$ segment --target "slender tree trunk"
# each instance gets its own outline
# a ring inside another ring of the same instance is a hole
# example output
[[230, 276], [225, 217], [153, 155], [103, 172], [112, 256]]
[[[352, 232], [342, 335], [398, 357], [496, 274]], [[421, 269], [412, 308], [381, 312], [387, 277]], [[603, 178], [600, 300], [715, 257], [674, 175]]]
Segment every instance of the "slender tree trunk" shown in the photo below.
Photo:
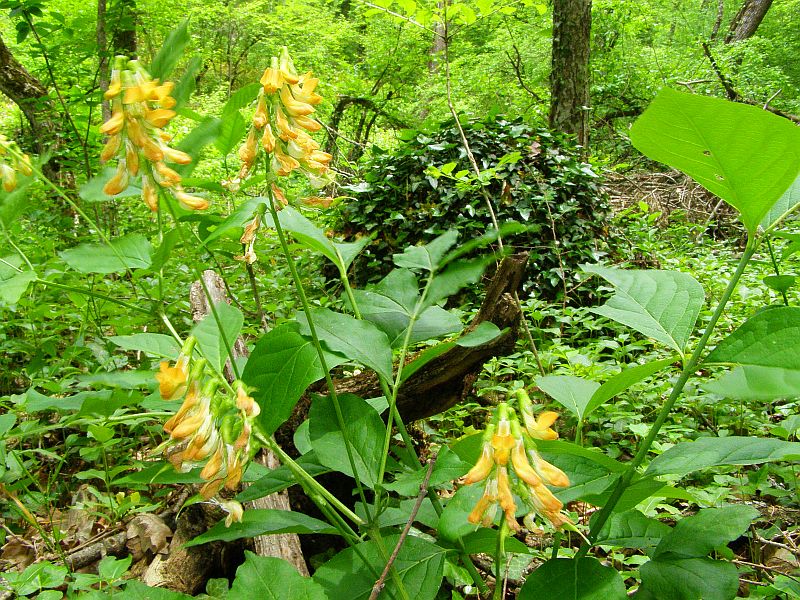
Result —
[[116, 54], [123, 54], [131, 58], [137, 58], [136, 22], [137, 16], [135, 0], [114, 0], [112, 5], [113, 11], [112, 17], [113, 21], [109, 20], [111, 24], [111, 44]]
[[[98, 0], [96, 34], [96, 39], [99, 60], [98, 67], [98, 85], [101, 91], [108, 89], [109, 83], [109, 55], [106, 23], [107, 9], [106, 0]], [[110, 102], [104, 98], [101, 103], [102, 115], [103, 123], [111, 117]]]
[[756, 32], [771, 6], [774, 0], [745, 0], [740, 9], [734, 17], [732, 21], [725, 39], [725, 43], [733, 43], [745, 40], [753, 36]]
[[588, 148], [589, 136], [589, 126], [588, 109], [590, 101], [589, 92], [590, 81], [589, 68], [591, 20], [591, 0], [553, 0], [553, 30], [551, 84], [551, 100], [549, 120], [550, 128], [577, 136], [578, 142]]
[[[56, 113], [46, 87], [35, 77], [28, 72], [22, 64], [18, 62], [0, 36], [0, 91], [15, 103], [20, 109], [29, 124], [36, 145], [35, 150], [39, 154], [52, 149], [57, 143]], [[45, 174], [49, 177], [55, 175], [58, 170], [54, 160], [49, 165], [45, 165]]]

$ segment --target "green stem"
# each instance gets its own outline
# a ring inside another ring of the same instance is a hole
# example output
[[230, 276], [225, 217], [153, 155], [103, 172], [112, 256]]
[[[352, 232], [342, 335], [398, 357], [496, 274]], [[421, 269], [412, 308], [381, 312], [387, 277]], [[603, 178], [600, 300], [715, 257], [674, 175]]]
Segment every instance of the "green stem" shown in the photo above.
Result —
[[[757, 248], [758, 242], [755, 238], [749, 237], [746, 247], [740, 259], [735, 272], [730, 280], [695, 349], [686, 363], [667, 400], [662, 407], [656, 419], [632, 460], [618, 481], [608, 500], [598, 515], [589, 532], [588, 538], [592, 544], [612, 514], [616, 505], [631, 482], [638, 468], [644, 461], [661, 428], [665, 422], [689, 379], [695, 372], [710, 337], [742, 274]], [[586, 556], [591, 544], [587, 542], [578, 550], [577, 557]]]
[[[773, 249], [770, 238], [766, 236], [766, 241], [772, 265], [776, 276], [780, 276], [780, 272], [778, 264], [774, 254]], [[789, 306], [788, 299], [785, 290], [781, 289], [780, 292], [782, 296], [785, 306]]]
[[305, 484], [308, 488], [322, 497], [354, 523], [360, 526], [366, 524], [363, 520], [334, 496], [323, 486], [318, 482], [288, 455], [272, 438], [268, 438], [257, 432], [256, 438], [265, 446], [270, 448], [275, 454], [292, 472], [297, 479]]
[[287, 261], [309, 328], [313, 344], [316, 350], [335, 412], [338, 425], [344, 438], [346, 452], [360, 498], [367, 514], [368, 521], [372, 520], [366, 499], [366, 495], [357, 470], [353, 454], [352, 443], [348, 435], [342, 410], [317, 332], [311, 313], [311, 308], [297, 268], [288, 246], [285, 234], [279, 220], [271, 186], [268, 189], [268, 208], [284, 255]]
[[509, 532], [508, 523], [503, 518], [497, 536], [495, 559], [495, 586], [493, 596], [493, 600], [503, 600], [503, 586], [505, 559], [505, 540]]

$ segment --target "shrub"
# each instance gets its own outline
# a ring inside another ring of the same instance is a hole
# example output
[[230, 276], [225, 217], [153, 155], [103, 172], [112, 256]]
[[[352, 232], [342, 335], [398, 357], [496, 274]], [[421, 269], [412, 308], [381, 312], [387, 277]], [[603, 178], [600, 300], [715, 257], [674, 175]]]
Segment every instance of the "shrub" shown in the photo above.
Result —
[[[577, 281], [577, 264], [595, 261], [596, 240], [604, 233], [608, 207], [600, 179], [580, 157], [578, 145], [565, 136], [496, 115], [483, 120], [463, 122], [465, 133], [479, 167], [493, 174], [484, 183], [494, 204], [499, 222], [516, 221], [528, 225], [531, 230], [512, 239], [513, 249], [530, 251], [528, 290], [550, 301], [574, 294], [572, 288]], [[457, 128], [452, 120], [431, 133], [405, 131], [400, 145], [390, 152], [374, 147], [364, 166], [364, 183], [347, 188], [354, 199], [341, 205], [338, 228], [348, 236], [375, 235], [374, 239], [357, 264], [354, 278], [358, 285], [377, 280], [390, 271], [392, 254], [411, 244], [425, 243], [452, 227], [458, 230], [463, 242], [490, 230], [492, 225], [484, 197], [473, 183], [465, 182], [471, 171]]]

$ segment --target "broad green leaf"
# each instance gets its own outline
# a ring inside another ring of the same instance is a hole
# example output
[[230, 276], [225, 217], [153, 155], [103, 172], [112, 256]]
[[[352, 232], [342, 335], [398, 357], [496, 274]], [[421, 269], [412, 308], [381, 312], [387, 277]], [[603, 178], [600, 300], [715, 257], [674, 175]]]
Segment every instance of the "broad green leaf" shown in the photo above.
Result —
[[586, 409], [594, 393], [600, 388], [600, 384], [579, 377], [568, 375], [553, 375], [535, 378], [535, 383], [539, 388], [577, 416], [579, 421], [583, 421]]
[[450, 263], [440, 272], [436, 274], [428, 289], [428, 293], [425, 300], [425, 306], [431, 306], [455, 294], [463, 288], [479, 281], [489, 263], [493, 261], [492, 256], [466, 260], [457, 260]]
[[326, 236], [323, 230], [319, 228], [297, 210], [290, 206], [282, 208], [278, 216], [280, 224], [284, 229], [292, 233], [293, 237], [301, 244], [321, 254], [337, 265], [339, 264], [339, 258], [333, 241]]
[[[243, 502], [255, 500], [281, 491], [296, 483], [294, 476], [288, 466], [282, 465], [276, 469], [272, 470], [264, 476], [255, 481], [235, 497], [238, 501]], [[320, 465], [313, 450], [301, 456], [296, 459], [297, 464], [313, 477], [330, 472], [329, 468]]]
[[598, 265], [582, 265], [583, 271], [601, 276], [614, 286], [615, 294], [601, 307], [592, 310], [596, 313], [612, 319], [630, 327], [650, 338], [670, 346], [682, 354], [693, 329], [704, 300], [703, 287], [690, 275], [678, 272], [653, 270], [628, 270], [608, 268]]
[[371, 238], [365, 236], [354, 242], [334, 242], [334, 245], [339, 256], [339, 261], [346, 271], [353, 261], [370, 242]]
[[597, 559], [589, 557], [574, 559], [552, 559], [545, 562], [528, 576], [518, 595], [518, 600], [538, 600], [544, 598], [579, 600], [623, 600], [627, 598], [624, 582], [619, 572], [612, 567], [602, 565]]
[[[409, 269], [396, 269], [370, 290], [354, 290], [353, 294], [363, 318], [373, 323], [387, 335], [393, 348], [401, 347], [405, 339], [407, 329], [419, 299], [416, 277]], [[412, 344], [462, 331], [463, 327], [459, 318], [438, 306], [431, 306], [420, 313], [415, 322], [408, 344]]]
[[[633, 509], [648, 498], [663, 498], [678, 499], [693, 502], [698, 501], [695, 497], [684, 489], [667, 485], [651, 476], [638, 477], [627, 487], [614, 507], [614, 512], [625, 512]], [[580, 499], [597, 506], [605, 506], [612, 492], [612, 488], [607, 488], [599, 494], [584, 494]], [[561, 494], [556, 495], [561, 499]]]
[[180, 111], [189, 100], [196, 87], [197, 75], [204, 64], [201, 57], [197, 56], [192, 56], [182, 74], [176, 83], [171, 95], [176, 100], [176, 104], [173, 110]]
[[214, 305], [219, 322], [212, 311], [192, 329], [192, 334], [197, 338], [199, 347], [209, 364], [220, 372], [229, 356], [228, 349], [232, 347], [243, 325], [243, 316], [240, 310], [224, 302], [219, 302]]
[[435, 272], [439, 267], [442, 260], [448, 251], [456, 242], [458, 235], [457, 230], [451, 230], [439, 236], [429, 243], [422, 246], [412, 246], [405, 249], [403, 253], [393, 254], [393, 259], [396, 265], [401, 268], [418, 269]]
[[341, 408], [344, 429], [344, 433], [340, 425], [333, 401], [327, 396], [314, 397], [309, 414], [311, 444], [321, 464], [353, 477], [353, 473], [345, 445], [345, 435], [349, 440], [352, 454], [357, 472], [361, 481], [371, 487], [381, 483], [378, 479], [381, 459], [383, 455], [383, 441], [385, 433], [385, 426], [377, 411], [362, 399], [352, 394], [342, 394], [337, 397]]
[[789, 121], [756, 107], [714, 98], [663, 89], [632, 127], [630, 134], [633, 145], [650, 158], [681, 170], [703, 186], [738, 210], [746, 229], [752, 233], [796, 178], [800, 169], [800, 130]]
[[[390, 506], [385, 508], [377, 518], [377, 525], [382, 528], [396, 526], [402, 526], [406, 524], [408, 520], [416, 500], [415, 498], [401, 499], [398, 506]], [[433, 506], [429, 498], [425, 498], [420, 507], [414, 521], [432, 529], [436, 529], [439, 520], [439, 516]], [[358, 516], [368, 522], [367, 512], [361, 502], [355, 503], [355, 511]]]
[[150, 66], [149, 72], [154, 79], [167, 80], [180, 59], [184, 55], [184, 51], [191, 39], [188, 29], [188, 19], [183, 19], [167, 36], [153, 60]]
[[7, 413], [0, 415], [0, 440], [13, 427], [17, 418], [15, 414]]
[[250, 600], [256, 598], [266, 600], [290, 599], [295, 600], [329, 600], [321, 586], [308, 577], [301, 576], [295, 568], [283, 559], [272, 557], [262, 557], [246, 550], [245, 555], [245, 562], [237, 569], [236, 576], [230, 590], [226, 596], [226, 600]]
[[455, 542], [476, 530], [478, 526], [474, 525], [466, 519], [484, 493], [484, 486], [481, 482], [460, 487], [447, 502], [440, 517], [437, 529], [441, 539], [451, 542]]
[[751, 365], [770, 367], [776, 367], [793, 370], [800, 370], [800, 351], [797, 346], [797, 340], [800, 335], [800, 307], [778, 307], [761, 311], [749, 319], [714, 348], [705, 359], [705, 363], [713, 363]]
[[800, 371], [774, 367], [746, 365], [738, 367], [721, 375], [718, 379], [700, 385], [704, 390], [732, 399], [755, 400], [769, 400], [800, 397]]
[[646, 475], [660, 475], [673, 474], [683, 476], [694, 471], [721, 465], [749, 465], [775, 461], [800, 459], [800, 442], [788, 442], [771, 438], [729, 436], [731, 437], [704, 437], [692, 442], [681, 442], [670, 448], [653, 460], [646, 471]]
[[787, 275], [771, 275], [763, 277], [762, 281], [769, 288], [779, 292], [786, 292], [794, 286], [797, 280], [796, 275]]
[[221, 237], [233, 234], [237, 238], [241, 237], [244, 226], [253, 219], [260, 206], [266, 203], [267, 199], [262, 197], [257, 197], [253, 198], [249, 198], [238, 206], [225, 220], [218, 224], [215, 228], [204, 240], [204, 244], [209, 244], [213, 241]]
[[[352, 548], [345, 549], [315, 571], [313, 579], [322, 586], [330, 599], [343, 600], [367, 600], [376, 581], [386, 564], [388, 557], [397, 542], [399, 535], [391, 535], [383, 537], [383, 543], [386, 550], [381, 551], [373, 541], [358, 543], [358, 550], [365, 556], [368, 566], [364, 564]], [[441, 584], [446, 550], [417, 536], [408, 536], [402, 546], [394, 564], [395, 569], [403, 584], [409, 597], [415, 600], [434, 600]], [[386, 587], [381, 597], [393, 598], [398, 596], [392, 576], [386, 579]]]
[[233, 111], [220, 121], [219, 132], [213, 143], [222, 156], [226, 156], [232, 152], [243, 138], [247, 132], [247, 125], [241, 114], [237, 111]]
[[109, 336], [107, 339], [116, 345], [127, 351], [139, 351], [156, 356], [169, 359], [175, 359], [180, 351], [180, 346], [176, 340], [170, 336], [161, 334], [147, 333], [119, 336]]
[[99, 273], [103, 274], [120, 272], [129, 269], [148, 268], [151, 264], [152, 245], [142, 234], [130, 234], [111, 240], [111, 245], [85, 243], [69, 249], [59, 252], [59, 256], [72, 268], [82, 273]]
[[180, 141], [177, 147], [180, 150], [187, 153], [192, 157], [192, 161], [186, 165], [175, 165], [174, 169], [183, 177], [189, 177], [197, 165], [202, 152], [205, 147], [215, 141], [220, 134], [222, 124], [222, 120], [217, 118], [207, 118], [202, 121], [187, 135]]
[[31, 282], [35, 281], [37, 277], [35, 272], [28, 270], [20, 272], [9, 271], [13, 274], [5, 278], [5, 273], [0, 273], [0, 302], [7, 304], [16, 304], [26, 291]]
[[746, 505], [732, 505], [715, 508], [701, 509], [697, 514], [680, 519], [674, 528], [658, 545], [653, 556], [657, 557], [669, 553], [686, 557], [704, 557], [714, 550], [734, 540], [744, 533], [755, 519], [760, 515], [757, 509]]
[[489, 321], [482, 321], [475, 328], [456, 340], [456, 344], [463, 347], [476, 347], [492, 341], [501, 335], [505, 330], [501, 330], [493, 323]]
[[[299, 326], [295, 321], [278, 326], [262, 336], [256, 344], [242, 373], [242, 381], [255, 388], [251, 395], [259, 403], [261, 410], [258, 419], [265, 435], [271, 435], [289, 418], [295, 405], [309, 385], [325, 376], [319, 357], [311, 341], [298, 333]], [[344, 359], [337, 355], [325, 352], [325, 360], [329, 369], [342, 363]]]
[[735, 597], [738, 587], [738, 572], [733, 564], [708, 558], [689, 558], [673, 555], [663, 555], [657, 559], [649, 561], [639, 568], [642, 579], [641, 592], [652, 594], [648, 597], [660, 600], [730, 600]]
[[764, 217], [760, 224], [762, 228], [767, 229], [781, 221], [795, 210], [800, 202], [800, 176], [799, 176], [771, 208]]
[[647, 517], [637, 510], [632, 510], [613, 514], [599, 534], [596, 543], [600, 545], [606, 545], [627, 548], [649, 549], [657, 546], [663, 538], [672, 531], [669, 526], [655, 519]]
[[[465, 553], [470, 555], [484, 553], [492, 556], [496, 553], [498, 529], [493, 528], [479, 527], [477, 531], [473, 531], [462, 538]], [[533, 552], [533, 549], [527, 546], [512, 536], [508, 536], [505, 541], [505, 553], [529, 554]]]
[[249, 509], [243, 513], [242, 522], [235, 522], [226, 528], [224, 521], [219, 522], [206, 532], [184, 544], [184, 547], [191, 547], [214, 541], [230, 541], [243, 538], [251, 538], [261, 535], [287, 533], [297, 533], [336, 534], [337, 530], [327, 523], [301, 513], [289, 510], [269, 509]]
[[[392, 351], [387, 335], [370, 322], [356, 319], [349, 315], [322, 308], [311, 309], [311, 314], [319, 339], [326, 344], [331, 351], [343, 354], [349, 359], [360, 363], [372, 369], [387, 380], [392, 380]], [[301, 334], [310, 336], [310, 330], [304, 313], [297, 316]]]
[[455, 342], [443, 342], [432, 346], [428, 347], [416, 355], [413, 360], [404, 366], [401, 377], [401, 382], [404, 382], [422, 368], [435, 359], [448, 351], [457, 345]]
[[3, 576], [20, 598], [34, 593], [46, 588], [51, 588], [61, 586], [66, 578], [68, 571], [65, 566], [55, 565], [48, 561], [44, 561], [29, 565], [21, 573], [8, 570], [4, 572]]
[[31, 388], [25, 392], [23, 405], [25, 411], [31, 413], [49, 410], [54, 410], [62, 413], [78, 411], [82, 408], [84, 401], [91, 399], [97, 399], [103, 402], [108, 402], [111, 398], [113, 393], [111, 390], [87, 391], [64, 397], [54, 397], [46, 396], [38, 392], [35, 389]]
[[155, 271], [159, 270], [167, 263], [174, 248], [181, 240], [180, 232], [178, 228], [170, 230], [164, 234], [162, 241], [158, 248], [153, 252], [151, 268]]
[[636, 383], [657, 372], [670, 366], [675, 360], [675, 358], [669, 358], [625, 368], [619, 373], [611, 377], [598, 388], [593, 394], [585, 409], [584, 417], [588, 416], [595, 409], [624, 391]]

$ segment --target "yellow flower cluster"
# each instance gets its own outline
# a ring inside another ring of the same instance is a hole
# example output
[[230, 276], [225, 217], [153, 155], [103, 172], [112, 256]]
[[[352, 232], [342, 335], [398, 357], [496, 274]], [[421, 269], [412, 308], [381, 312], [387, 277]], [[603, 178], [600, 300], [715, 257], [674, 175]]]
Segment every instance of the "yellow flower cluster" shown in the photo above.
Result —
[[242, 382], [234, 382], [235, 399], [219, 391], [219, 381], [215, 378], [206, 376], [205, 361], [196, 360], [190, 371], [191, 354], [196, 340], [190, 337], [174, 364], [163, 362], [156, 376], [162, 398], [166, 400], [184, 399], [180, 408], [164, 425], [164, 429], [170, 436], [167, 446], [172, 448], [168, 458], [175, 468], [183, 472], [202, 466], [201, 476], [206, 482], [199, 491], [203, 499], [210, 499], [218, 493], [223, 486], [230, 490], [235, 489], [251, 456], [251, 442], [253, 422], [260, 412], [260, 407], [250, 395]]
[[31, 165], [28, 156], [21, 151], [15, 141], [9, 140], [4, 136], [0, 134], [0, 179], [2, 179], [2, 187], [7, 192], [12, 192], [17, 187], [17, 174], [21, 173], [26, 176], [30, 176], [32, 173]]
[[331, 155], [320, 150], [320, 145], [308, 134], [322, 129], [320, 123], [310, 116], [323, 98], [315, 92], [319, 80], [308, 73], [299, 76], [285, 46], [279, 57], [272, 57], [270, 67], [266, 69], [260, 81], [262, 88], [258, 93], [257, 105], [246, 140], [238, 152], [242, 163], [238, 180], [246, 178], [255, 165], [260, 149], [269, 155], [270, 170], [277, 176], [286, 176], [295, 170], [303, 171], [313, 183], [321, 187], [326, 183]]
[[[528, 507], [530, 512], [523, 520], [530, 531], [538, 531], [534, 524], [536, 514], [558, 527], [570, 521], [562, 512], [563, 505], [546, 486], [567, 487], [570, 481], [563, 472], [543, 459], [536, 450], [530, 429], [524, 434], [514, 410], [503, 402], [497, 408], [484, 434], [482, 452], [476, 464], [465, 476], [464, 484], [468, 485], [486, 480], [484, 493], [468, 517], [469, 522], [491, 527], [498, 505], [502, 508], [508, 528], [515, 531], [521, 529], [515, 517], [517, 508], [512, 489]], [[548, 413], [547, 418], [543, 415], [539, 421], [533, 419], [533, 431], [539, 439], [555, 439], [558, 435], [548, 427], [555, 419], [550, 420], [555, 413]]]
[[137, 61], [118, 55], [111, 77], [110, 85], [104, 96], [111, 104], [112, 115], [100, 128], [101, 133], [109, 136], [100, 156], [101, 163], [116, 157], [118, 161], [116, 173], [105, 185], [103, 191], [108, 195], [117, 195], [127, 188], [131, 179], [142, 173], [142, 199], [152, 211], [158, 210], [159, 188], [167, 189], [183, 207], [189, 210], [203, 210], [209, 206], [208, 200], [188, 193], [181, 186], [181, 176], [166, 163], [185, 165], [192, 161], [189, 155], [167, 145], [172, 138], [162, 130], [176, 114], [172, 109], [176, 103], [175, 99], [170, 95], [173, 87], [171, 81], [160, 84], [158, 80], [153, 80], [147, 72]]

